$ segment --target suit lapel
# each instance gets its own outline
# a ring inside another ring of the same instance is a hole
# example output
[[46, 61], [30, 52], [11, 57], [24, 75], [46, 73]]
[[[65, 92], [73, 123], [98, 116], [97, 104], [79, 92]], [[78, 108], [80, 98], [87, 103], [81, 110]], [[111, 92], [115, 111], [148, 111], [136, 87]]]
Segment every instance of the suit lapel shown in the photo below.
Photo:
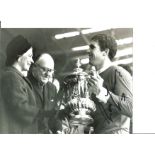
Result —
[[45, 104], [48, 104], [49, 98], [49, 93], [48, 95], [49, 92], [47, 86], [44, 86], [43, 92], [44, 104], [45, 107]]
[[41, 90], [42, 88], [37, 87], [39, 86], [34, 85], [34, 89], [37, 94], [38, 94], [37, 97], [38, 95], [42, 103], [43, 101], [43, 90]]
[[29, 80], [25, 77], [23, 77], [26, 82], [27, 82], [31, 89], [33, 89], [31, 84]]

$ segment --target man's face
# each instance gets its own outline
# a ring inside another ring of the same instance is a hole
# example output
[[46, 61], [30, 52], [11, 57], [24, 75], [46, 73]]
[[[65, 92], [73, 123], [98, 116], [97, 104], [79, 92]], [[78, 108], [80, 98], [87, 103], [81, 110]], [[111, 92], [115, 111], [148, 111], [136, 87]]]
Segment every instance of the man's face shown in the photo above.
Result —
[[89, 47], [89, 62], [90, 64], [95, 66], [103, 62], [104, 60], [103, 54], [102, 53], [98, 44], [98, 42], [91, 41]]
[[50, 65], [50, 67], [47, 63], [41, 64], [37, 63], [39, 64], [35, 64], [35, 68], [36, 76], [37, 79], [44, 84], [45, 84], [49, 81], [51, 81], [52, 77], [53, 79], [54, 69], [54, 65]]
[[33, 63], [33, 58], [32, 60], [33, 54], [32, 49], [31, 47], [28, 51], [19, 57], [20, 59], [19, 58], [19, 63], [21, 67], [22, 71], [29, 71], [29, 69], [32, 63]]

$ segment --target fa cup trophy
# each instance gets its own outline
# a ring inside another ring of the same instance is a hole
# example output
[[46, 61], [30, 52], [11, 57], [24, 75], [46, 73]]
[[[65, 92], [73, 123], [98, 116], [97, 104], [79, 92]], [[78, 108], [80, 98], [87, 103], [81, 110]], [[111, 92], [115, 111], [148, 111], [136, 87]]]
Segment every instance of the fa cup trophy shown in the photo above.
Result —
[[63, 97], [65, 104], [65, 108], [66, 110], [69, 114], [69, 123], [71, 127], [71, 133], [84, 133], [84, 132], [87, 128], [88, 133], [91, 133], [93, 130], [91, 126], [94, 120], [93, 121], [92, 114], [95, 112], [96, 108], [96, 107], [93, 101], [91, 100], [90, 95], [91, 95], [88, 86], [88, 80], [90, 77], [90, 75], [88, 73], [84, 72], [82, 68], [80, 68], [81, 64], [79, 59], [77, 59], [76, 66], [77, 67], [73, 70], [74, 71], [64, 78], [64, 97]]

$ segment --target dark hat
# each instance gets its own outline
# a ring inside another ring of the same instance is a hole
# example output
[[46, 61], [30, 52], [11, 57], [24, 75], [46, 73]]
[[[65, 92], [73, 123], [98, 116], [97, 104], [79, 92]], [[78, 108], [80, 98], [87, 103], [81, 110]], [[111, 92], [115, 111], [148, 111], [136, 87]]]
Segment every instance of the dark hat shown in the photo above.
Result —
[[31, 44], [27, 41], [28, 40], [23, 37], [24, 36], [19, 35], [17, 36], [11, 40], [11, 43], [10, 41], [6, 49], [7, 58], [6, 61], [6, 65], [9, 66], [13, 64], [18, 58], [19, 56], [24, 54], [25, 53], [31, 48]]

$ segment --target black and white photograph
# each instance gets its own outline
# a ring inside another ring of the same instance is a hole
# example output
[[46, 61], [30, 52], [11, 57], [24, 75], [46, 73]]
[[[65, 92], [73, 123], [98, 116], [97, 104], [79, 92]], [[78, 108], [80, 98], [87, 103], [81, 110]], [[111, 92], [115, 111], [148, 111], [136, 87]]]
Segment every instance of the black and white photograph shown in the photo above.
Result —
[[131, 134], [133, 125], [132, 118], [132, 107], [133, 101], [132, 96], [132, 67], [133, 63], [132, 58], [133, 32], [133, 28], [111, 28], [107, 29], [101, 28], [1, 28], [2, 51], [1, 56], [1, 102], [0, 133], [13, 134]]
[[0, 4], [0, 138], [1, 154], [8, 155], [13, 154], [20, 155], [35, 154], [39, 155], [58, 154], [65, 154], [72, 155], [87, 154], [91, 155], [98, 154], [106, 154], [110, 155], [117, 154], [121, 155], [142, 154], [154, 154], [155, 113], [154, 94], [155, 83], [154, 56], [155, 47], [154, 38], [155, 32], [153, 19], [154, 19], [154, 4], [153, 0], [143, 1], [126, 1], [120, 0], [114, 1], [110, 0], [106, 1], [102, 0], [91, 1], [51, 0], [40, 1], [30, 0], [25, 1], [13, 0], [15, 1], [2, 0]]

